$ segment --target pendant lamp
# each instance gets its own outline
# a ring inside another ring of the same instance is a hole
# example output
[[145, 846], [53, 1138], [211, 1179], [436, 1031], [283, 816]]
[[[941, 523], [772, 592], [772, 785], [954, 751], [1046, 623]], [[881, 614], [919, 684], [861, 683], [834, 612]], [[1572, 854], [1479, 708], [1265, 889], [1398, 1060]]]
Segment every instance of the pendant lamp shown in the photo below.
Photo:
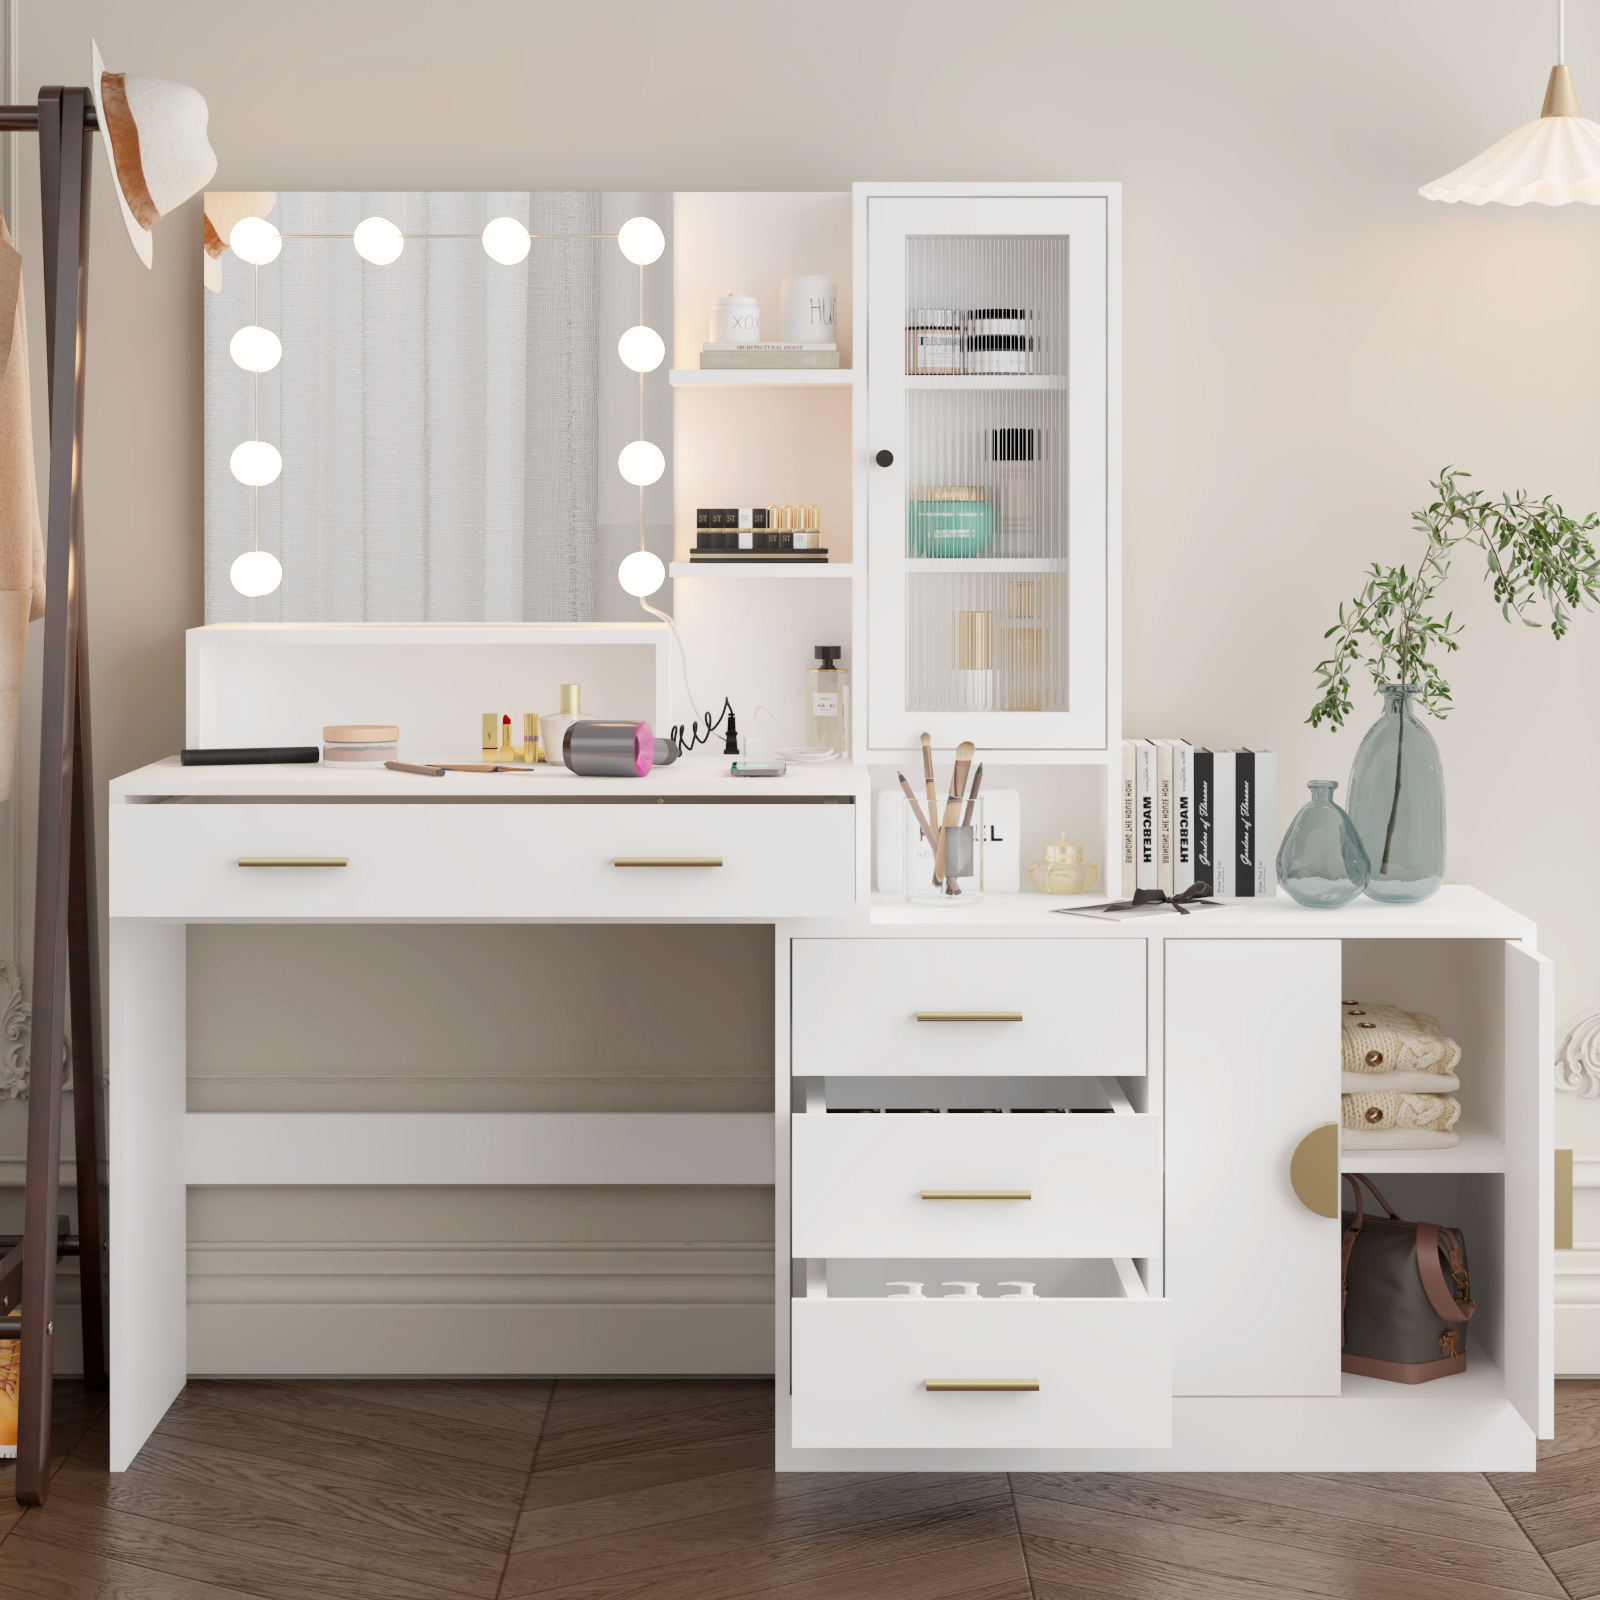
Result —
[[1552, 69], [1540, 118], [1526, 123], [1469, 162], [1417, 191], [1426, 199], [1448, 202], [1561, 205], [1576, 202], [1600, 205], [1600, 124], [1582, 117], [1569, 70], [1564, 63], [1564, 0], [1558, 0], [1558, 64]]

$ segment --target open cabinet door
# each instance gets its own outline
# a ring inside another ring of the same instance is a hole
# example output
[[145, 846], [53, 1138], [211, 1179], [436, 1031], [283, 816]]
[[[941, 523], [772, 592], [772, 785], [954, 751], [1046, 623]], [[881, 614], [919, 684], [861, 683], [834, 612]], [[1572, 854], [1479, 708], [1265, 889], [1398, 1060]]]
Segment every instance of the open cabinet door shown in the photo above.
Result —
[[1507, 1396], [1539, 1438], [1553, 1438], [1554, 1325], [1553, 1092], [1553, 964], [1549, 959], [1515, 942], [1505, 946], [1505, 1379]]

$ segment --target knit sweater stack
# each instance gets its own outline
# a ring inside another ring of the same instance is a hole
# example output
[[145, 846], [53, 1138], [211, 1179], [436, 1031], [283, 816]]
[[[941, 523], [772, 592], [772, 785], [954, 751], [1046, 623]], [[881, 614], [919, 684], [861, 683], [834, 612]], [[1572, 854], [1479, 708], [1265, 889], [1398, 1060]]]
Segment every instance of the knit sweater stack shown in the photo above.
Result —
[[1399, 1150], [1456, 1147], [1460, 1136], [1454, 1130], [1462, 1108], [1452, 1092], [1460, 1087], [1455, 1071], [1462, 1053], [1458, 1044], [1443, 1034], [1436, 1018], [1390, 1005], [1347, 1000], [1342, 1007], [1342, 1150]]

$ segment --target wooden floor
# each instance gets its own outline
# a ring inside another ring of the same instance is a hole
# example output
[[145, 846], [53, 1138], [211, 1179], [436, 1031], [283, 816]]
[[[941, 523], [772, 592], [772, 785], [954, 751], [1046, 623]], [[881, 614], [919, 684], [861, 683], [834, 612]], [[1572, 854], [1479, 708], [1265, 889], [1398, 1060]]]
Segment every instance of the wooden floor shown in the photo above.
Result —
[[0, 1501], [0, 1595], [9, 1600], [437, 1600], [450, 1596], [609, 1600], [1030, 1600], [1281, 1600], [1301, 1596], [1381, 1600], [1477, 1600], [1600, 1595], [1600, 1383], [1558, 1385], [1558, 1438], [1543, 1450], [1538, 1474], [1496, 1476], [1088, 1475], [775, 1475], [771, 1470], [771, 1385], [753, 1382], [191, 1382], [127, 1474], [107, 1474], [104, 1399], [63, 1383], [57, 1396], [57, 1459], [48, 1508], [25, 1511]]

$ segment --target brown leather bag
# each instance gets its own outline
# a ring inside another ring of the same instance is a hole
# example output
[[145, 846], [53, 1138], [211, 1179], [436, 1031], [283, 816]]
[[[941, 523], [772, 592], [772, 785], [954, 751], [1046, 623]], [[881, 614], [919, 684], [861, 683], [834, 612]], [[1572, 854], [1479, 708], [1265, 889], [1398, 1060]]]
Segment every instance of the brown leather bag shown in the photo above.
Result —
[[[1466, 1370], [1466, 1323], [1473, 1313], [1464, 1241], [1459, 1230], [1401, 1220], [1368, 1176], [1346, 1173], [1355, 1195], [1355, 1211], [1344, 1213], [1342, 1371], [1413, 1385]], [[1363, 1184], [1387, 1213], [1386, 1217], [1365, 1216], [1362, 1195]]]

